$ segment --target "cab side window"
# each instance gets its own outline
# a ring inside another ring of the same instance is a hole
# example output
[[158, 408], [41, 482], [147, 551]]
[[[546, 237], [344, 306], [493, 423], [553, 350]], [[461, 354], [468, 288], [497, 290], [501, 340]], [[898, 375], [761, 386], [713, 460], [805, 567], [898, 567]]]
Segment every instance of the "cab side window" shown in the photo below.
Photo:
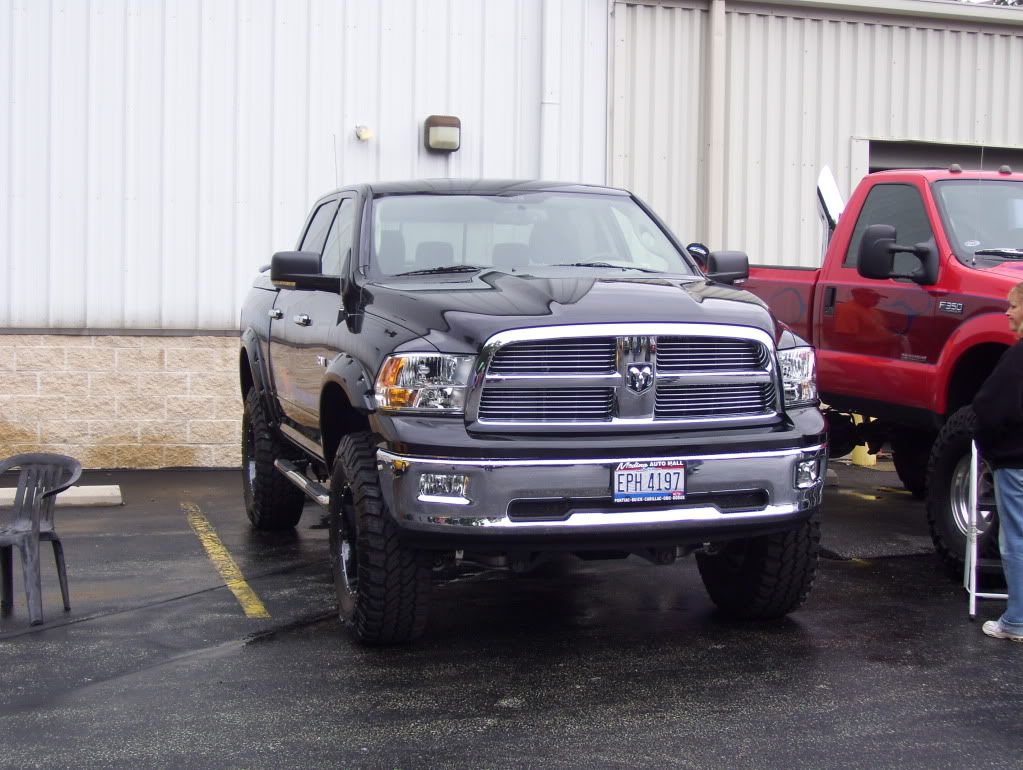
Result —
[[[875, 186], [868, 194], [855, 226], [843, 264], [847, 267], [855, 267], [861, 241], [867, 227], [876, 224], [887, 224], [896, 227], [897, 243], [910, 245], [930, 241], [934, 236], [919, 192], [913, 185], [899, 184], [881, 184]], [[908, 273], [919, 267], [919, 261], [913, 254], [895, 254], [894, 268], [896, 272]]]
[[300, 246], [300, 251], [318, 253], [322, 253], [327, 236], [337, 205], [337, 200], [331, 200], [318, 207], [311, 220]]
[[339, 276], [351, 250], [353, 233], [355, 204], [354, 199], [346, 198], [341, 201], [340, 207], [331, 227], [322, 252], [321, 265], [321, 271], [324, 275]]

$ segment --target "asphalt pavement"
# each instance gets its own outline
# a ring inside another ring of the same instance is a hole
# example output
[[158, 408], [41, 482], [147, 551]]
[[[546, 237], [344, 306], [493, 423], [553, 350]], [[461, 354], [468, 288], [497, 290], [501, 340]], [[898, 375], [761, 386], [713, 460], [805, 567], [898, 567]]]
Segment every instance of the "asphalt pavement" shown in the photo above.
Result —
[[[88, 472], [84, 484], [121, 484], [124, 506], [57, 510], [67, 558], [73, 610], [64, 614], [52, 560], [44, 553], [44, 625], [29, 627], [19, 574], [13, 612], [0, 619], [0, 767], [347, 767], [398, 768], [443, 767], [913, 768], [1016, 767], [1023, 763], [1019, 716], [1023, 700], [1023, 645], [985, 638], [979, 623], [1000, 613], [1002, 602], [982, 601], [977, 621], [968, 620], [966, 594], [932, 554], [922, 504], [901, 490], [891, 469], [861, 469], [837, 462], [838, 485], [826, 489], [820, 576], [807, 604], [784, 620], [768, 623], [732, 623], [715, 614], [691, 558], [665, 568], [641, 561], [583, 562], [567, 556], [524, 576], [482, 570], [451, 573], [435, 587], [431, 621], [424, 638], [413, 646], [370, 650], [353, 643], [336, 618], [324, 531], [312, 506], [294, 533], [270, 535], [252, 532], [244, 516], [238, 471]], [[231, 590], [222, 575], [238, 570]]]

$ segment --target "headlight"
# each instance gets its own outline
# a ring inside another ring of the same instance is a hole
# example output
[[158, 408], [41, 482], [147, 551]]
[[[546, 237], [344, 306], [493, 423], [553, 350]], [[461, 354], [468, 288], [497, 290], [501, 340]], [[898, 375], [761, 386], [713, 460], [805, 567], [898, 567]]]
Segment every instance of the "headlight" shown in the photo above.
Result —
[[424, 353], [391, 355], [384, 361], [377, 378], [375, 387], [377, 406], [384, 411], [418, 411], [436, 413], [460, 413], [464, 411], [466, 387], [473, 369], [474, 357]]
[[779, 350], [778, 357], [782, 375], [784, 394], [785, 407], [803, 406], [816, 403], [818, 399], [815, 366], [815, 355], [812, 348], [806, 346]]

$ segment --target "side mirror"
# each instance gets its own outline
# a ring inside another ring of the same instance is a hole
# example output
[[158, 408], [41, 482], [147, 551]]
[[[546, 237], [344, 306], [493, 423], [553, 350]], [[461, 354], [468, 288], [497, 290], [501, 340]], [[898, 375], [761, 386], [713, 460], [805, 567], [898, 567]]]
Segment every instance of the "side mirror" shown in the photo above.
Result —
[[731, 284], [745, 281], [749, 276], [749, 260], [746, 253], [738, 251], [717, 251], [708, 253], [706, 274], [709, 279], [720, 283]]
[[893, 248], [896, 244], [896, 228], [890, 225], [882, 224], [876, 224], [868, 227], [864, 233], [859, 248], [857, 259], [857, 271], [861, 276], [871, 279], [886, 279], [892, 276], [894, 261], [894, 255]]
[[[884, 224], [870, 225], [863, 234], [857, 257], [857, 270], [860, 275], [869, 279], [882, 280], [890, 278], [899, 278], [908, 279], [920, 284], [928, 285], [937, 282], [938, 262], [937, 251], [933, 241], [910, 246], [897, 244], [897, 234], [894, 226]], [[920, 262], [920, 267], [910, 273], [899, 273], [894, 271], [894, 260], [897, 253], [912, 253]]]
[[312, 252], [289, 251], [275, 253], [272, 258], [270, 268], [270, 276], [272, 283], [280, 288], [311, 289], [335, 292], [340, 292], [340, 282], [337, 276], [326, 276], [321, 273], [321, 259], [319, 254]]

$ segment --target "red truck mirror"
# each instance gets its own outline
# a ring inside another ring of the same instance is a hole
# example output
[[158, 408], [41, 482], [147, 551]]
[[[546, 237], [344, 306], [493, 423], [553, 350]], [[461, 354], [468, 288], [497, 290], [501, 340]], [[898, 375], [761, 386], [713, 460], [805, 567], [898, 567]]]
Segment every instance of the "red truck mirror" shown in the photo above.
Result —
[[873, 279], [886, 279], [892, 276], [894, 261], [894, 255], [892, 247], [896, 246], [896, 227], [882, 223], [867, 227], [860, 244], [857, 260], [857, 270], [862, 277]]
[[[863, 235], [857, 255], [857, 270], [860, 275], [869, 279], [882, 280], [892, 278], [902, 278], [909, 279], [919, 284], [933, 284], [937, 278], [937, 252], [932, 243], [919, 243], [911, 246], [898, 244], [895, 226], [884, 224], [876, 224], [868, 227]], [[919, 268], [908, 273], [896, 272], [894, 266], [896, 253], [906, 253], [914, 255], [920, 262]]]

